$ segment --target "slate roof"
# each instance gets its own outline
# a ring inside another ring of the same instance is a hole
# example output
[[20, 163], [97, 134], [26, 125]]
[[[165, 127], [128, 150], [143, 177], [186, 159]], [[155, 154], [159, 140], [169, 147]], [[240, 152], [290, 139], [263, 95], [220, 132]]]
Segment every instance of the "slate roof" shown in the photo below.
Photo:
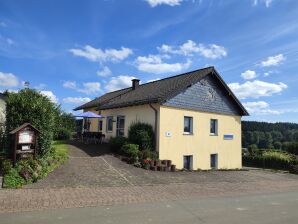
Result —
[[242, 115], [249, 115], [245, 109], [229, 88], [222, 79], [213, 67], [208, 67], [201, 69], [197, 70], [155, 81], [143, 84], [134, 90], [131, 87], [116, 91], [108, 93], [89, 102], [79, 107], [75, 108], [75, 110], [85, 109], [93, 107], [97, 107], [98, 110], [105, 109], [109, 109], [123, 107], [146, 104], [155, 103], [162, 103], [180, 93], [192, 85], [196, 83], [206, 76], [212, 74], [216, 76], [222, 84], [224, 89], [226, 89], [230, 95], [234, 98], [235, 103], [239, 106], [239, 110]]

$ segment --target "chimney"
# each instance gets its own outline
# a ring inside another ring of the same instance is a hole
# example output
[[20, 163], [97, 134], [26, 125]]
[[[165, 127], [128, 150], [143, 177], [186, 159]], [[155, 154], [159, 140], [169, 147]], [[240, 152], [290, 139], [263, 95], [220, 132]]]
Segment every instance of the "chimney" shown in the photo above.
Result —
[[134, 90], [138, 88], [139, 86], [139, 84], [140, 80], [138, 79], [132, 79], [132, 89]]

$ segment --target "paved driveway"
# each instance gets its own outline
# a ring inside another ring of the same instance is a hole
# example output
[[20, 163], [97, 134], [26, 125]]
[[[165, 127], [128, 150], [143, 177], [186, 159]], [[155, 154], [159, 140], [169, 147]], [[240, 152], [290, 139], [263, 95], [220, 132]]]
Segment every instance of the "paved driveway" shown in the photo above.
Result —
[[69, 142], [69, 160], [64, 164], [53, 172], [48, 175], [48, 177], [34, 184], [25, 186], [28, 188], [42, 188], [65, 187], [72, 187], [95, 186], [99, 187], [118, 186], [135, 186], [154, 185], [176, 183], [214, 183], [214, 184], [222, 182], [231, 183], [253, 183], [257, 184], [260, 181], [266, 181], [266, 180], [279, 182], [284, 181], [298, 180], [298, 176], [288, 174], [268, 172], [259, 170], [241, 171], [218, 171], [196, 172], [155, 172], [137, 168], [123, 162], [111, 154], [108, 149], [107, 145], [86, 145], [74, 142]]
[[233, 197], [241, 195], [253, 195], [274, 192], [297, 192], [298, 186], [298, 175], [294, 175], [285, 173], [277, 173], [259, 170], [241, 171], [220, 171], [198, 172], [159, 172], [147, 171], [127, 164], [112, 156], [104, 145], [100, 146], [84, 145], [77, 144], [70, 142], [69, 147], [70, 157], [68, 161], [45, 178], [37, 183], [27, 186], [23, 189], [0, 189], [0, 213], [27, 211], [54, 208], [68, 208], [92, 206], [168, 201], [186, 199], [198, 199], [216, 197]]

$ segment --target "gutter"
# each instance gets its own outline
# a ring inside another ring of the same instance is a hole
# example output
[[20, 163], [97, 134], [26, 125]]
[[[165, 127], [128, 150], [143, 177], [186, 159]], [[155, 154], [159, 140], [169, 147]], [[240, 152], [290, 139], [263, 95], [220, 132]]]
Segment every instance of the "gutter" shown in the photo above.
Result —
[[157, 142], [158, 138], [157, 133], [157, 128], [158, 122], [157, 118], [158, 114], [158, 110], [152, 106], [151, 102], [149, 105], [154, 111], [155, 117], [155, 129], [154, 127], [155, 131], [154, 129], [155, 137], [155, 149], [156, 153], [158, 151], [157, 148]]

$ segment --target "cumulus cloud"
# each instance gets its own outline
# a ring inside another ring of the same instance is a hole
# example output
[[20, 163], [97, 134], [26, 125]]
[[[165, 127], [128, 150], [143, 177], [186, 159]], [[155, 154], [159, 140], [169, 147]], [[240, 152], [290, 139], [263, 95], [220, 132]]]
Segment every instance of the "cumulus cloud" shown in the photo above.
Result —
[[63, 103], [74, 104], [83, 104], [88, 102], [92, 100], [91, 99], [87, 97], [67, 97], [62, 99]]
[[160, 47], [158, 47], [158, 49], [161, 53], [172, 54], [178, 54], [188, 56], [193, 56], [194, 54], [198, 54], [206, 58], [213, 59], [221, 58], [226, 56], [227, 55], [227, 51], [223, 46], [215, 45], [217, 44], [212, 44], [206, 45], [201, 43], [197, 43], [191, 40], [188, 40], [188, 41], [179, 46], [172, 46], [164, 44]]
[[145, 0], [151, 7], [155, 7], [159, 5], [163, 5], [161, 4], [172, 6], [176, 6], [180, 5], [183, 0]]
[[103, 67], [105, 68], [101, 69], [103, 70], [97, 71], [97, 75], [101, 77], [106, 77], [111, 75], [112, 73], [110, 69], [106, 66]]
[[131, 86], [131, 80], [135, 78], [136, 77], [130, 76], [120, 75], [122, 76], [112, 77], [111, 80], [107, 83], [105, 88], [108, 92], [117, 90], [125, 88]]
[[280, 63], [286, 60], [286, 58], [282, 55], [284, 54], [279, 54], [275, 56], [271, 56], [269, 57], [265, 60], [261, 62], [261, 65], [262, 67], [277, 66], [280, 64], [282, 64]]
[[122, 47], [119, 50], [115, 49], [108, 49], [104, 50], [99, 48], [98, 49], [93, 47], [89, 45], [87, 45], [82, 49], [71, 49], [69, 50], [74, 56], [83, 57], [91, 61], [98, 62], [102, 62], [111, 61], [115, 62], [123, 60], [132, 54], [134, 54], [132, 50], [128, 48]]
[[243, 106], [247, 109], [250, 114], [263, 115], [277, 115], [282, 113], [282, 111], [274, 110], [270, 109], [268, 103], [264, 101], [258, 101], [254, 102], [249, 102], [243, 103]]
[[11, 73], [8, 73], [0, 72], [0, 86], [5, 87], [15, 87], [19, 85], [19, 82], [18, 77]]
[[241, 77], [244, 79], [253, 79], [257, 77], [255, 76], [257, 76], [255, 71], [249, 70], [244, 71], [246, 72], [241, 73]]
[[139, 56], [135, 61], [136, 67], [137, 67], [139, 71], [158, 74], [172, 72], [179, 72], [185, 69], [189, 68], [192, 62], [188, 59], [185, 63], [165, 63], [161, 57], [160, 55], [150, 55], [148, 56]]
[[246, 81], [246, 82], [242, 84], [238, 83], [230, 83], [229, 86], [232, 90], [240, 99], [251, 98], [257, 98], [265, 96], [270, 96], [274, 94], [282, 92], [283, 90], [287, 88], [287, 85], [281, 82], [277, 83], [271, 83], [258, 80], [253, 80], [255, 81]]
[[74, 81], [66, 81], [63, 83], [63, 87], [66, 88], [75, 89], [76, 87], [76, 82]]
[[52, 101], [50, 102], [57, 103], [58, 103], [58, 99], [52, 91], [48, 91], [44, 90], [39, 92], [41, 93], [41, 94], [47, 97]]
[[66, 81], [63, 83], [63, 87], [65, 88], [74, 89], [75, 91], [80, 92], [86, 94], [95, 94], [101, 92], [101, 84], [98, 82], [88, 82], [84, 83], [81, 85], [76, 85], [78, 84], [74, 81]]

